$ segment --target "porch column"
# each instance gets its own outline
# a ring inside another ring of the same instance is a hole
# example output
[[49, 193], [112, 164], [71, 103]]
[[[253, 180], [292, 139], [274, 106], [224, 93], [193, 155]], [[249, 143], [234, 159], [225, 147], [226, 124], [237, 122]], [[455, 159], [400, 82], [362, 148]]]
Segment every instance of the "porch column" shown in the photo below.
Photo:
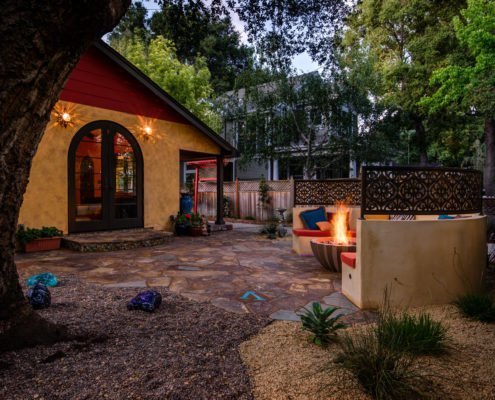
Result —
[[223, 194], [224, 173], [224, 167], [223, 163], [224, 159], [223, 155], [219, 155], [216, 159], [217, 175], [217, 213], [215, 225], [222, 225], [225, 223], [224, 220]]

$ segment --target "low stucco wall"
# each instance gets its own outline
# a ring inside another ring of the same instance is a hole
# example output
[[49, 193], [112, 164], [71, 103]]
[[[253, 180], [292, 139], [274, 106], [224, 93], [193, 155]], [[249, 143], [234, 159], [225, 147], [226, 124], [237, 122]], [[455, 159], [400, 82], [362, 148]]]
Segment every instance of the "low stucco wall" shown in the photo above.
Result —
[[185, 150], [219, 155], [220, 150], [214, 142], [189, 125], [160, 120], [144, 119], [154, 130], [151, 139], [145, 140], [139, 134], [139, 127], [143, 125], [143, 118], [135, 115], [77, 104], [64, 102], [75, 120], [74, 127], [63, 128], [51, 120], [46, 130], [33, 161], [29, 180], [18, 222], [29, 227], [55, 226], [66, 233], [68, 228], [68, 151], [72, 138], [83, 126], [92, 121], [105, 120], [116, 122], [129, 130], [137, 140], [143, 154], [144, 164], [144, 226], [159, 229], [172, 229], [168, 216], [177, 214], [179, 209], [180, 187], [180, 161], [179, 150]]
[[461, 294], [480, 291], [487, 258], [486, 237], [486, 216], [477, 216], [468, 218], [448, 220], [394, 221], [357, 220], [357, 257], [355, 269], [343, 265], [342, 287], [343, 293], [360, 308], [378, 308], [383, 302], [385, 288], [389, 291], [391, 306], [413, 306], [450, 303]]

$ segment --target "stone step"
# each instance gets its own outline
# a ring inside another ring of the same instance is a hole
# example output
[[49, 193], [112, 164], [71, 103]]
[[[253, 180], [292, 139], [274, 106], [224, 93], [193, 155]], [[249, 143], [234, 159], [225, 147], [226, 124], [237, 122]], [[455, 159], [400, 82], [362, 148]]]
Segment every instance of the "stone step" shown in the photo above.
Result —
[[84, 252], [100, 252], [122, 250], [156, 246], [169, 242], [173, 239], [173, 233], [164, 231], [159, 231], [151, 229], [128, 229], [122, 230], [72, 234], [65, 236], [62, 240], [62, 246], [75, 251]]

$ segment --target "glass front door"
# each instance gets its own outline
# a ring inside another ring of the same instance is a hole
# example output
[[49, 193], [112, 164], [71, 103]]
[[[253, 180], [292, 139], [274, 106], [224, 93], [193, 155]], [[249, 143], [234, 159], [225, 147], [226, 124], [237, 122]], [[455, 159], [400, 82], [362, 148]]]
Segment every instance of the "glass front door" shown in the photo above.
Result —
[[108, 122], [97, 122], [86, 126], [76, 135], [72, 142], [69, 154], [69, 175], [70, 179], [69, 196], [69, 231], [74, 232], [130, 228], [143, 226], [142, 198], [142, 156], [137, 143], [133, 136], [121, 126]]

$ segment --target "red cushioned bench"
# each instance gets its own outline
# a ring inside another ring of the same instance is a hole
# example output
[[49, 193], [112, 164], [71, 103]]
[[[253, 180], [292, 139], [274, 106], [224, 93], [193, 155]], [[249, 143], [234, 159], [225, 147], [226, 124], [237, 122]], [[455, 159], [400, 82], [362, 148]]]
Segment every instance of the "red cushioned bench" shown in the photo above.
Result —
[[354, 252], [344, 252], [342, 253], [341, 254], [341, 259], [342, 263], [352, 268], [355, 268], [356, 260], [356, 253]]

